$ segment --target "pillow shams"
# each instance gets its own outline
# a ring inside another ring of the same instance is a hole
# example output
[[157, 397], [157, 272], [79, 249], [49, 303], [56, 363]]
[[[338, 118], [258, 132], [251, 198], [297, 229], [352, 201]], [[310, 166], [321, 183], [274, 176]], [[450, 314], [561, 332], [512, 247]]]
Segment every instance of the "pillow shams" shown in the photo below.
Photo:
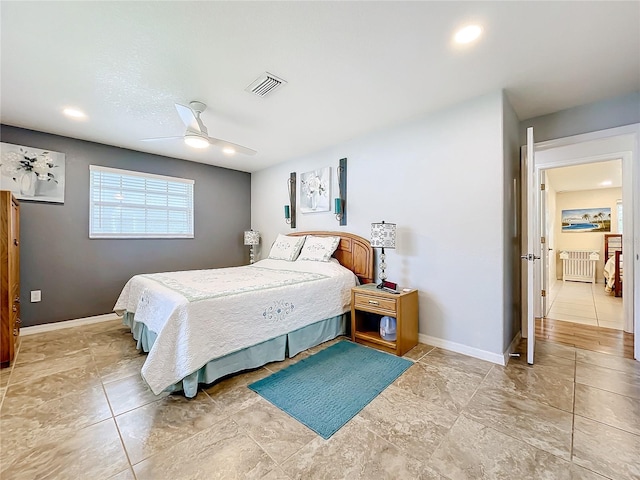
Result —
[[307, 238], [300, 254], [297, 260], [305, 260], [326, 262], [330, 261], [332, 255], [337, 248], [340, 241], [340, 237], [325, 237], [307, 236]]
[[268, 258], [271, 259], [292, 261], [296, 260], [305, 241], [305, 236], [294, 237], [278, 234], [278, 236], [271, 248]]

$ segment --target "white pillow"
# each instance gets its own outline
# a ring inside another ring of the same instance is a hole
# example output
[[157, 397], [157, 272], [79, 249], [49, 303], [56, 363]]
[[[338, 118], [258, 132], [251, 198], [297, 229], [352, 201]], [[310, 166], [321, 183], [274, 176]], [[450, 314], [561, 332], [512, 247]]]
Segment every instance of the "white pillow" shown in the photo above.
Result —
[[292, 261], [296, 260], [305, 241], [306, 236], [298, 236], [296, 237], [279, 234], [271, 248], [268, 258], [271, 259]]
[[307, 236], [307, 238], [300, 254], [297, 260], [306, 260], [327, 262], [330, 261], [332, 255], [337, 248], [340, 241], [340, 237], [325, 237]]

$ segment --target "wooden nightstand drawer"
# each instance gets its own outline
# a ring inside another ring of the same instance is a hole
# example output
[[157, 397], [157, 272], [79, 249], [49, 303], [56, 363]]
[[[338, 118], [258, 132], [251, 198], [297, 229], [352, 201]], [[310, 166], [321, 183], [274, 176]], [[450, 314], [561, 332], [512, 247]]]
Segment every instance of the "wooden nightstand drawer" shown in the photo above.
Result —
[[377, 311], [379, 310], [383, 310], [393, 315], [396, 313], [396, 300], [391, 298], [386, 298], [378, 296], [369, 295], [357, 292], [354, 297], [354, 306], [359, 309], [366, 310], [373, 309]]

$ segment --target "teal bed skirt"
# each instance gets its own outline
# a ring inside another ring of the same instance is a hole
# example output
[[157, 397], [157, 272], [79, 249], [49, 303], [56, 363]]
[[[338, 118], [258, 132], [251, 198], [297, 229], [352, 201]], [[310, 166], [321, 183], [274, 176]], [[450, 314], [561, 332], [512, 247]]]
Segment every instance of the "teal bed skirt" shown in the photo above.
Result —
[[[191, 398], [196, 396], [199, 384], [209, 384], [227, 375], [245, 370], [257, 368], [270, 362], [281, 361], [288, 357], [290, 358], [307, 349], [346, 333], [349, 314], [345, 314], [323, 320], [253, 346], [211, 360], [206, 364], [177, 383], [164, 390], [170, 392], [183, 391], [185, 396]], [[137, 343], [137, 348], [149, 353], [157, 337], [156, 332], [151, 331], [143, 324], [135, 320], [135, 314], [126, 311], [123, 316], [123, 323], [131, 329], [133, 336]]]

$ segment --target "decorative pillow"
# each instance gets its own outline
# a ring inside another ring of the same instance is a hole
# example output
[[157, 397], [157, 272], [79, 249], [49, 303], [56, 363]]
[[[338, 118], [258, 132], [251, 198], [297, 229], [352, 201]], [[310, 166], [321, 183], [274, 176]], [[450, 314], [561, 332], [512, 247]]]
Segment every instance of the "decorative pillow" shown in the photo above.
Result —
[[268, 258], [280, 260], [295, 261], [299, 254], [302, 247], [305, 242], [305, 236], [298, 236], [296, 237], [279, 234], [271, 248]]
[[325, 237], [307, 236], [307, 238], [300, 254], [297, 260], [306, 260], [327, 262], [330, 261], [332, 255], [337, 248], [340, 241], [340, 237]]

